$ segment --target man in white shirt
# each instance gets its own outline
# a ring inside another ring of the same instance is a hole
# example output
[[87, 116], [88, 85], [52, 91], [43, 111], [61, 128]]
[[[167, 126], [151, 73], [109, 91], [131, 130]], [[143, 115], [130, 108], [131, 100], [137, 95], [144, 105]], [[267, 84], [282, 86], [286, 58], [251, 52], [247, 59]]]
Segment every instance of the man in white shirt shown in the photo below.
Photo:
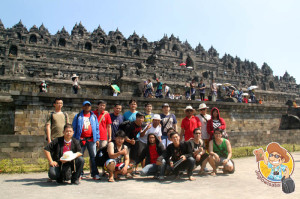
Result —
[[211, 119], [211, 117], [208, 113], [207, 115], [207, 109], [210, 107], [207, 107], [205, 103], [203, 103], [199, 105], [199, 110], [201, 112], [197, 115], [196, 116], [200, 119], [201, 123], [201, 127], [202, 137], [201, 137], [205, 144], [205, 148], [208, 149], [209, 145], [209, 139], [210, 137], [208, 133], [207, 132], [207, 121]]
[[170, 98], [170, 87], [166, 85], [168, 84], [164, 83], [163, 86], [164, 90], [164, 94], [166, 99]]

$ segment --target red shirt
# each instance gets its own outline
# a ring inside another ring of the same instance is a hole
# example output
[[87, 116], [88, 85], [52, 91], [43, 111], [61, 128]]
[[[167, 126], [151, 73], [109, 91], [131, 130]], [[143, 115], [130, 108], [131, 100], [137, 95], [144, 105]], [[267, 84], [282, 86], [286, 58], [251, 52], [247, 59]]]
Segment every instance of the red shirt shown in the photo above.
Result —
[[152, 164], [155, 164], [157, 159], [159, 156], [156, 149], [156, 144], [154, 145], [149, 145], [150, 160], [151, 165]]
[[91, 116], [89, 112], [88, 114], [84, 114], [84, 121], [82, 129], [82, 133], [80, 137], [82, 138], [93, 137], [91, 124], [90, 121], [90, 116]]
[[181, 127], [181, 128], [185, 130], [185, 135], [184, 133], [185, 139], [185, 141], [188, 141], [189, 139], [194, 137], [193, 134], [193, 130], [196, 128], [201, 127], [201, 123], [198, 117], [192, 116], [190, 119], [186, 117], [182, 120]]
[[68, 144], [66, 141], [64, 141], [63, 152], [64, 153], [71, 150], [71, 140]]
[[[108, 140], [108, 136], [107, 127], [108, 124], [112, 124], [111, 118], [109, 113], [107, 111], [103, 111], [100, 115], [98, 112], [98, 110], [97, 110], [93, 112], [97, 117], [98, 118], [99, 128], [100, 136], [100, 140]], [[100, 124], [100, 121], [104, 113], [106, 113], [103, 118]]]

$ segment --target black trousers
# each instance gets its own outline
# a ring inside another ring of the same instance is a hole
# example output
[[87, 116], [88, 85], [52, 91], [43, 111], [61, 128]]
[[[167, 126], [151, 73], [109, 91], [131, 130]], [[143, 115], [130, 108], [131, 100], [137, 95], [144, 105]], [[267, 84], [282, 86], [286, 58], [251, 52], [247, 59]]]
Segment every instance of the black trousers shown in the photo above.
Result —
[[[74, 166], [72, 166], [72, 170], [74, 171], [75, 170], [75, 172], [73, 172], [72, 176], [71, 181], [77, 181], [75, 180], [79, 179], [81, 173], [83, 169], [84, 164], [84, 160], [83, 157], [79, 157], [75, 159], [75, 169], [74, 168]], [[63, 174], [62, 173], [62, 167], [60, 166], [58, 167], [50, 167], [49, 170], [48, 174], [50, 179], [58, 181], [62, 181], [63, 180], [62, 178]], [[74, 164], [73, 162], [74, 160], [73, 161], [66, 163], [72, 165]]]
[[201, 101], [204, 101], [205, 97], [205, 93], [200, 93], [200, 97]]
[[176, 167], [173, 171], [174, 174], [177, 175], [178, 175], [180, 171], [187, 170], [187, 173], [189, 177], [193, 175], [192, 174], [194, 167], [195, 163], [195, 159], [192, 157], [190, 157], [188, 158]]

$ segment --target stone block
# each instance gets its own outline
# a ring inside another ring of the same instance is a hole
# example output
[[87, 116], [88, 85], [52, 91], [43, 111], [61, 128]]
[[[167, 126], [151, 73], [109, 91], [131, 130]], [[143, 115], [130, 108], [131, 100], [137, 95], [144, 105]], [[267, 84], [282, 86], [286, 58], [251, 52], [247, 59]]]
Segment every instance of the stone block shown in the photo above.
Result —
[[20, 147], [20, 143], [10, 143], [10, 146], [13, 147]]
[[13, 148], [1, 148], [0, 150], [2, 151], [0, 152], [9, 153], [13, 152]]

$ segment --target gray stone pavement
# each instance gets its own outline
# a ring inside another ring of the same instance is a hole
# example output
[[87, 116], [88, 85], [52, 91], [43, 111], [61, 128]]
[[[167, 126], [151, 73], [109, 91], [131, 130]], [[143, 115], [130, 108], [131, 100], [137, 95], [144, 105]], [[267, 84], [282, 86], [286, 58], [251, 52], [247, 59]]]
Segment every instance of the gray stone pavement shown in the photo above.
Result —
[[47, 173], [13, 174], [9, 175], [5, 174], [0, 175], [0, 199], [25, 198], [37, 199], [48, 198], [97, 198], [140, 198], [187, 198], [220, 198], [224, 199], [229, 198], [254, 198], [258, 199], [275, 198], [300, 198], [300, 190], [296, 189], [300, 186], [300, 151], [293, 154], [295, 162], [295, 169], [292, 178], [294, 179], [296, 186], [295, 192], [291, 194], [286, 194], [282, 192], [281, 187], [271, 187], [258, 180], [255, 171], [257, 167], [254, 156], [246, 158], [235, 159], [236, 171], [233, 175], [225, 175], [221, 174], [216, 177], [208, 176], [202, 177], [195, 175], [197, 181], [187, 181], [184, 175], [182, 179], [175, 181], [167, 180], [161, 183], [156, 181], [151, 178], [143, 178], [137, 177], [131, 180], [123, 180], [113, 183], [108, 183], [106, 179], [99, 181], [95, 181], [91, 179], [84, 179], [79, 186], [68, 184], [62, 185], [58, 185], [54, 182], [51, 183], [47, 182]]

